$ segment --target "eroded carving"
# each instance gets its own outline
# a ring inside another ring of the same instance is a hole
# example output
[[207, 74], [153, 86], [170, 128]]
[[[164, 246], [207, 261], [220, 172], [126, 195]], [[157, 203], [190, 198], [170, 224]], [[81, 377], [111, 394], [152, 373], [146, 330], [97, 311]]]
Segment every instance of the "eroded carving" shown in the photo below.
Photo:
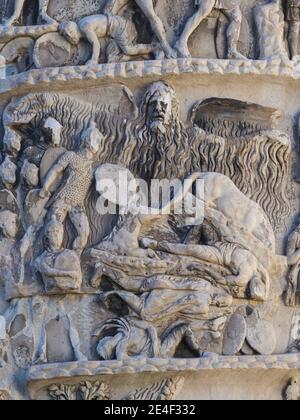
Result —
[[[17, 371], [40, 365], [68, 362], [87, 370], [92, 360], [101, 359], [100, 368], [118, 363], [159, 363], [180, 368], [183, 356], [188, 362], [200, 357], [209, 365], [220, 356], [251, 357], [259, 365], [258, 354], [266, 356], [278, 352], [278, 323], [275, 316], [282, 294], [281, 282], [288, 269], [287, 258], [280, 256], [276, 234], [281, 231], [279, 225], [290, 215], [289, 196], [291, 143], [288, 135], [280, 131], [281, 114], [275, 109], [231, 99], [210, 98], [195, 104], [184, 124], [177, 92], [165, 82], [159, 81], [133, 93], [126, 87], [115, 84], [98, 87], [101, 94], [90, 92], [67, 95], [63, 93], [31, 93], [8, 104], [3, 113], [4, 135], [1, 159], [0, 222], [1, 269], [5, 283], [2, 306], [9, 346], [0, 357]], [[112, 398], [107, 387], [100, 383], [70, 385], [54, 378], [49, 397], [59, 400], [87, 400]], [[181, 379], [170, 379], [130, 392], [126, 399], [150, 397], [157, 400], [174, 398], [182, 387]], [[170, 194], [162, 200], [155, 200], [155, 189], [147, 197], [142, 188], [151, 186], [153, 178], [177, 182]], [[132, 187], [124, 201], [103, 188], [103, 181], [110, 181], [118, 192], [126, 179]], [[297, 237], [288, 256], [291, 270], [297, 254]], [[198, 194], [198, 184], [204, 187]]]
[[[115, 358], [118, 360], [123, 360], [129, 357], [141, 356], [154, 357], [160, 357], [165, 358], [174, 356], [179, 345], [184, 339], [190, 350], [199, 353], [199, 347], [197, 343], [193, 332], [188, 322], [177, 322], [172, 325], [159, 337], [156, 329], [151, 322], [141, 320], [134, 317], [119, 319], [114, 319], [107, 321], [95, 335], [104, 335], [104, 337], [99, 342], [97, 348], [97, 352], [102, 360], [112, 360]], [[109, 330], [109, 336], [106, 335]]]
[[[18, 21], [21, 16], [23, 9], [25, 1], [26, 0], [14, 0], [14, 10], [13, 14], [10, 18], [5, 21], [5, 25], [9, 26], [14, 24], [17, 20]], [[51, 23], [55, 22], [47, 13], [49, 4], [49, 0], [39, 0], [39, 11], [40, 17], [43, 21], [47, 23]]]
[[176, 378], [167, 379], [159, 383], [154, 384], [150, 387], [132, 392], [124, 400], [138, 400], [163, 401], [174, 400], [181, 390], [184, 385], [185, 379], [182, 377], [174, 377]]
[[61, 401], [72, 401], [76, 400], [76, 387], [74, 386], [60, 385], [59, 386], [53, 385], [53, 386], [49, 388], [49, 394], [52, 400]]
[[131, 21], [120, 16], [108, 14], [93, 16], [84, 18], [77, 23], [73, 22], [66, 22], [61, 24], [59, 30], [61, 35], [69, 41], [71, 45], [78, 45], [81, 39], [87, 40], [92, 46], [92, 56], [86, 64], [98, 64], [101, 51], [101, 39], [108, 37], [113, 40], [117, 48], [117, 52], [107, 54], [107, 61], [112, 62], [125, 61], [126, 57], [137, 56], [145, 56], [149, 55], [157, 50], [156, 45], [136, 44], [135, 42], [137, 35], [134, 25]]
[[232, 59], [247, 59], [242, 54], [238, 52], [238, 43], [241, 29], [242, 17], [242, 13], [238, 1], [232, 0], [195, 0], [194, 2], [197, 10], [193, 16], [187, 22], [184, 30], [176, 44], [175, 48], [179, 52], [180, 56], [186, 57], [190, 56], [188, 45], [189, 38], [205, 18], [215, 9], [220, 10], [229, 20], [229, 25], [227, 31], [227, 39], [228, 49], [227, 58]]
[[[194, 174], [190, 179], [191, 183], [197, 179], [205, 179], [205, 196], [206, 213], [205, 218], [225, 240], [219, 242], [215, 237], [200, 245], [174, 244], [141, 237], [143, 226], [163, 217], [155, 215], [142, 216], [130, 209], [123, 221], [117, 225], [113, 233], [89, 253], [96, 268], [93, 285], [101, 285], [102, 276], [110, 278], [112, 283], [124, 290], [115, 290], [101, 294], [101, 303], [107, 304], [109, 299], [114, 296], [121, 298], [140, 319], [147, 322], [143, 329], [149, 332], [143, 337], [135, 328], [135, 335], [141, 337], [137, 341], [139, 348], [143, 348], [148, 335], [148, 341], [158, 343], [156, 330], [149, 324], [169, 319], [169, 329], [173, 328], [170, 320], [174, 318], [187, 320], [192, 314], [194, 321], [190, 326], [190, 330], [177, 338], [186, 339], [192, 351], [200, 351], [192, 330], [205, 332], [203, 321], [212, 320], [228, 315], [234, 298], [249, 298], [255, 300], [268, 300], [270, 285], [270, 273], [279, 270], [274, 252], [275, 248], [275, 241], [272, 227], [261, 209], [254, 203], [244, 197], [232, 183], [224, 176], [216, 174]], [[126, 340], [131, 349], [132, 328], [127, 320], [106, 325], [101, 331], [108, 330], [112, 324], [119, 334], [100, 340], [98, 351], [102, 358], [113, 357], [121, 358], [126, 352]], [[264, 340], [257, 342], [271, 326], [253, 315], [255, 325], [248, 319], [248, 338], [257, 352], [264, 354], [271, 354], [275, 347], [274, 338], [266, 349]], [[226, 210], [226, 201], [239, 206], [233, 211], [235, 221]], [[108, 166], [104, 166], [97, 175], [101, 179]], [[243, 222], [243, 232], [237, 227]], [[122, 180], [127, 176], [123, 168]], [[121, 167], [115, 167], [115, 171], [122, 171]], [[171, 205], [176, 205], [176, 195]], [[238, 239], [233, 232], [239, 231]], [[163, 357], [163, 351], [156, 354]], [[219, 264], [220, 270], [214, 270]], [[166, 343], [162, 340], [162, 349]], [[238, 199], [232, 198], [238, 194]], [[256, 219], [256, 226], [252, 223]], [[231, 237], [236, 238], [233, 243]], [[153, 354], [153, 347], [149, 347]], [[113, 173], [112, 167], [109, 174]], [[117, 180], [117, 175], [112, 176]]]
[[297, 378], [292, 378], [289, 382], [289, 384], [284, 391], [284, 399], [288, 401], [296, 401], [300, 399], [300, 393], [299, 384]]
[[[136, 5], [137, 4], [148, 19], [154, 32], [158, 39], [165, 54], [167, 58], [176, 58], [176, 54], [172, 49], [167, 39], [165, 30], [162, 22], [159, 16], [155, 12], [153, 4], [153, 0], [135, 0]], [[121, 8], [128, 4], [128, 0], [107, 0], [105, 11], [109, 13], [116, 14], [120, 11]]]
[[0, 368], [1, 368], [5, 365], [5, 361], [7, 354], [6, 355], [7, 352], [8, 340], [6, 328], [6, 322], [5, 318], [1, 316], [0, 319]]
[[300, 24], [300, 2], [296, 0], [287, 0], [286, 5], [286, 19], [288, 23], [288, 37], [289, 51], [291, 59], [299, 59], [298, 46], [299, 46]]
[[[97, 381], [99, 382], [84, 382], [77, 385], [67, 385], [63, 384], [57, 385], [52, 385], [48, 390], [48, 394], [52, 400], [61, 401], [72, 401], [77, 400], [90, 401], [97, 400], [99, 401], [112, 400], [112, 392], [110, 388], [107, 384]], [[179, 377], [170, 378], [160, 381], [142, 389], [138, 389], [131, 392], [127, 395], [121, 398], [123, 400], [166, 401], [175, 399], [182, 389], [185, 381], [184, 377], [178, 376]]]
[[93, 122], [89, 129], [83, 135], [81, 141], [81, 149], [76, 152], [67, 152], [62, 155], [54, 165], [50, 168], [39, 195], [42, 200], [48, 197], [52, 187], [59, 178], [67, 174], [66, 184], [59, 190], [50, 197], [47, 206], [49, 214], [63, 225], [68, 216], [76, 229], [76, 238], [73, 244], [73, 249], [80, 254], [86, 246], [90, 232], [89, 223], [85, 210], [84, 203], [93, 181], [93, 163], [96, 156], [103, 147], [104, 138], [96, 128]]
[[[223, 63], [226, 59], [244, 62], [249, 58], [264, 60], [282, 60], [286, 69], [294, 65], [289, 63], [289, 55], [297, 64], [299, 25], [299, 5], [294, 0], [283, 5], [279, 0], [266, 1], [263, 5], [259, 3], [231, 0], [192, 0], [191, 4], [175, 5], [174, 10], [170, 12], [167, 5], [156, 3], [151, 0], [113, 0], [101, 1], [98, 8], [88, 3], [84, 12], [79, 9], [77, 14], [57, 9], [56, 5], [49, 5], [49, 0], [39, 0], [38, 18], [32, 17], [27, 24], [21, 18], [21, 26], [17, 25], [26, 5], [25, 0], [15, 0], [14, 10], [11, 16], [6, 16], [0, 28], [0, 52], [6, 60], [8, 76], [23, 72], [29, 71], [33, 68], [62, 67], [67, 66], [90, 65], [94, 67], [99, 63], [117, 63], [131, 60], [170, 59], [194, 57], [209, 58], [221, 58]], [[287, 23], [287, 48], [284, 41], [285, 25], [284, 11]], [[251, 22], [254, 13], [255, 25]], [[196, 43], [196, 37], [202, 41]], [[212, 42], [208, 36], [215, 38]], [[257, 43], [259, 51], [254, 47]]]
[[281, 59], [286, 62], [288, 59], [288, 54], [284, 44], [284, 16], [281, 3], [279, 0], [267, 0], [266, 2], [257, 6], [254, 11], [256, 24], [259, 35], [258, 39], [259, 41], [259, 51], [260, 49], [259, 58], [262, 59]]
[[108, 386], [104, 383], [97, 382], [93, 383], [89, 382], [83, 382], [78, 387], [67, 385], [53, 385], [48, 389], [49, 395], [52, 400], [61, 401], [72, 401], [76, 400], [91, 401], [97, 401], [109, 400], [111, 396], [110, 390]]
[[[107, 306], [116, 297], [122, 300], [130, 315], [104, 321], [95, 334], [98, 338], [97, 351], [101, 359], [108, 360], [144, 355], [151, 357], [175, 357], [182, 344], [194, 355], [204, 355], [210, 346], [202, 345], [202, 341], [222, 344], [224, 337], [235, 323], [228, 320], [234, 312], [235, 299], [249, 299], [255, 302], [265, 302], [269, 300], [272, 279], [285, 270], [285, 261], [276, 255], [274, 232], [269, 220], [259, 205], [242, 193], [227, 176], [215, 173], [195, 172], [186, 181], [184, 188], [160, 208], [143, 207], [137, 208], [138, 194], [133, 194], [126, 206], [116, 200], [120, 217], [113, 230], [99, 240], [98, 226], [91, 213], [87, 200], [93, 196], [94, 180], [101, 199], [101, 180], [109, 178], [116, 182], [120, 171], [123, 179], [135, 180], [126, 167], [109, 164], [100, 165], [101, 161], [115, 160], [116, 146], [122, 147], [119, 162], [126, 164], [147, 182], [156, 177], [172, 179], [202, 167], [200, 159], [196, 159], [196, 146], [189, 148], [189, 140], [202, 147], [209, 137], [218, 144], [219, 134], [229, 141], [233, 126], [240, 126], [240, 133], [235, 131], [235, 136], [257, 136], [275, 126], [280, 117], [276, 111], [246, 104], [243, 109], [233, 102], [212, 100], [196, 106], [193, 111], [194, 130], [187, 130], [179, 118], [179, 104], [175, 90], [159, 81], [148, 88], [142, 101], [140, 117], [132, 132], [131, 121], [126, 122], [125, 141], [114, 144], [106, 136], [112, 134], [112, 128], [107, 126], [104, 118], [91, 105], [55, 94], [34, 94], [10, 104], [4, 113], [5, 129], [5, 144], [12, 163], [22, 161], [20, 192], [24, 198], [27, 229], [26, 243], [33, 243], [38, 231], [43, 240], [37, 244], [34, 258], [27, 256], [28, 248], [23, 251], [23, 275], [19, 281], [13, 280], [7, 288], [9, 296], [26, 293], [53, 295], [81, 293], [87, 287], [102, 290], [104, 276], [117, 289], [101, 293], [100, 307]], [[244, 316], [247, 327], [238, 343], [226, 343], [224, 353], [236, 354], [250, 346], [252, 350], [262, 354], [271, 354], [275, 347], [275, 337], [267, 348], [264, 342], [255, 341], [267, 331], [272, 333], [272, 326], [256, 317], [251, 324], [249, 317]], [[40, 314], [33, 333], [27, 336], [35, 342], [31, 360], [44, 363], [48, 360], [46, 335], [46, 326], [55, 316], [51, 312]], [[70, 337], [73, 350], [78, 360], [84, 360], [76, 327], [62, 303], [60, 313]], [[175, 234], [183, 226], [179, 217], [169, 224], [170, 211], [180, 205], [184, 197], [190, 205], [185, 208], [184, 218], [188, 234], [186, 242]], [[42, 132], [41, 142], [26, 146], [17, 126], [29, 123]], [[204, 201], [192, 194], [191, 186], [197, 181], [205, 181]], [[205, 222], [197, 235], [195, 212], [205, 205]], [[21, 313], [29, 321], [30, 315], [25, 308], [17, 305], [10, 316], [9, 326]], [[222, 113], [226, 107], [230, 109], [230, 119], [219, 130], [213, 122], [218, 113], [219, 126], [226, 120]], [[60, 109], [63, 104], [68, 104], [69, 124], [65, 128]], [[29, 290], [25, 280], [34, 267], [37, 275]], [[283, 137], [280, 144], [287, 155], [290, 146], [287, 138]], [[167, 227], [166, 234], [155, 232], [156, 225], [163, 223]], [[85, 260], [94, 272], [89, 280], [87, 276]], [[76, 117], [82, 126], [78, 131], [74, 130]], [[92, 118], [82, 118], [83, 112], [92, 112]], [[257, 114], [246, 118], [245, 113], [250, 111]], [[92, 228], [96, 228], [96, 234], [91, 241]], [[247, 123], [236, 124], [245, 118]], [[269, 132], [268, 140], [276, 132]], [[94, 195], [94, 208], [98, 198]], [[102, 112], [108, 115], [104, 106]], [[210, 131], [210, 125], [217, 131]]]
[[289, 270], [287, 277], [287, 289], [285, 293], [285, 303], [289, 306], [294, 306], [299, 305], [299, 279], [300, 265], [299, 267], [300, 259], [300, 227], [299, 225], [293, 233], [288, 237], [287, 251]]

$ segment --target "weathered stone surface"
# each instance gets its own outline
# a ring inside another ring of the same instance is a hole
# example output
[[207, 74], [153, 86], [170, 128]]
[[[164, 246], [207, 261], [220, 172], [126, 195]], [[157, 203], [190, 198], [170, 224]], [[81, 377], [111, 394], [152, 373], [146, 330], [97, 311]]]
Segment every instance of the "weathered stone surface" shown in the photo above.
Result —
[[247, 332], [247, 325], [244, 317], [235, 313], [230, 319], [226, 328], [224, 336], [223, 350], [223, 354], [228, 356], [237, 354], [242, 348], [246, 338]]
[[252, 315], [247, 318], [247, 340], [250, 346], [258, 353], [264, 355], [268, 355], [273, 353], [275, 349], [276, 345], [276, 338], [274, 330], [272, 325], [270, 322], [260, 319], [258, 315], [254, 312]]

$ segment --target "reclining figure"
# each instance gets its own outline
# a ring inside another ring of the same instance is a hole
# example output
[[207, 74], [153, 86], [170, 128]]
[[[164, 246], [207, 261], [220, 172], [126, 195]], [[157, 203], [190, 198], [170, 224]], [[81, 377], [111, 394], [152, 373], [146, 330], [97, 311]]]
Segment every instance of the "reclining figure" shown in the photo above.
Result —
[[[81, 39], [85, 39], [92, 45], [93, 49], [92, 58], [85, 64], [98, 64], [101, 52], [101, 45], [100, 40], [108, 37], [114, 40], [121, 53], [123, 53], [125, 57], [144, 55], [148, 55], [158, 50], [157, 46], [153, 44], [135, 44], [137, 37], [137, 32], [134, 23], [129, 19], [124, 17], [111, 14], [104, 14], [100, 15], [96, 15], [83, 18], [78, 23], [72, 22], [63, 22], [59, 27], [60, 34], [69, 42], [73, 45], [78, 45]], [[110, 57], [107, 61], [112, 61]]]

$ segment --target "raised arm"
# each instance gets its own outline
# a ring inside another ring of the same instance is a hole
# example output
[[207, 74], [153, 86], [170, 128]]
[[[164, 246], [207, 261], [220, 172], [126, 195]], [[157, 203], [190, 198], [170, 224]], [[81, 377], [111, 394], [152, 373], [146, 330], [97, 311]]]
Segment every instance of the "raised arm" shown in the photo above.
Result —
[[14, 10], [13, 14], [10, 18], [6, 20], [6, 24], [11, 25], [12, 25], [19, 19], [22, 14], [23, 8], [25, 1], [26, 0], [15, 0]]

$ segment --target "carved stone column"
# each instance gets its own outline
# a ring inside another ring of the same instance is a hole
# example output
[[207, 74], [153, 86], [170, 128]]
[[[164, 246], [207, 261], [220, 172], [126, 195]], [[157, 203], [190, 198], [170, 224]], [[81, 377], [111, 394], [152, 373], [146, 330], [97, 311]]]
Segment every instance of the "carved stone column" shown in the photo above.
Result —
[[[284, 8], [280, 1], [232, 0], [195, 0], [168, 1], [118, 0], [35, 1], [18, 0], [0, 3], [0, 110], [1, 114], [0, 179], [0, 400], [136, 400], [299, 399], [300, 337], [299, 333], [300, 297], [299, 158], [300, 66], [296, 49], [299, 34], [300, 4], [293, 2]], [[289, 60], [292, 39], [293, 60]]]

